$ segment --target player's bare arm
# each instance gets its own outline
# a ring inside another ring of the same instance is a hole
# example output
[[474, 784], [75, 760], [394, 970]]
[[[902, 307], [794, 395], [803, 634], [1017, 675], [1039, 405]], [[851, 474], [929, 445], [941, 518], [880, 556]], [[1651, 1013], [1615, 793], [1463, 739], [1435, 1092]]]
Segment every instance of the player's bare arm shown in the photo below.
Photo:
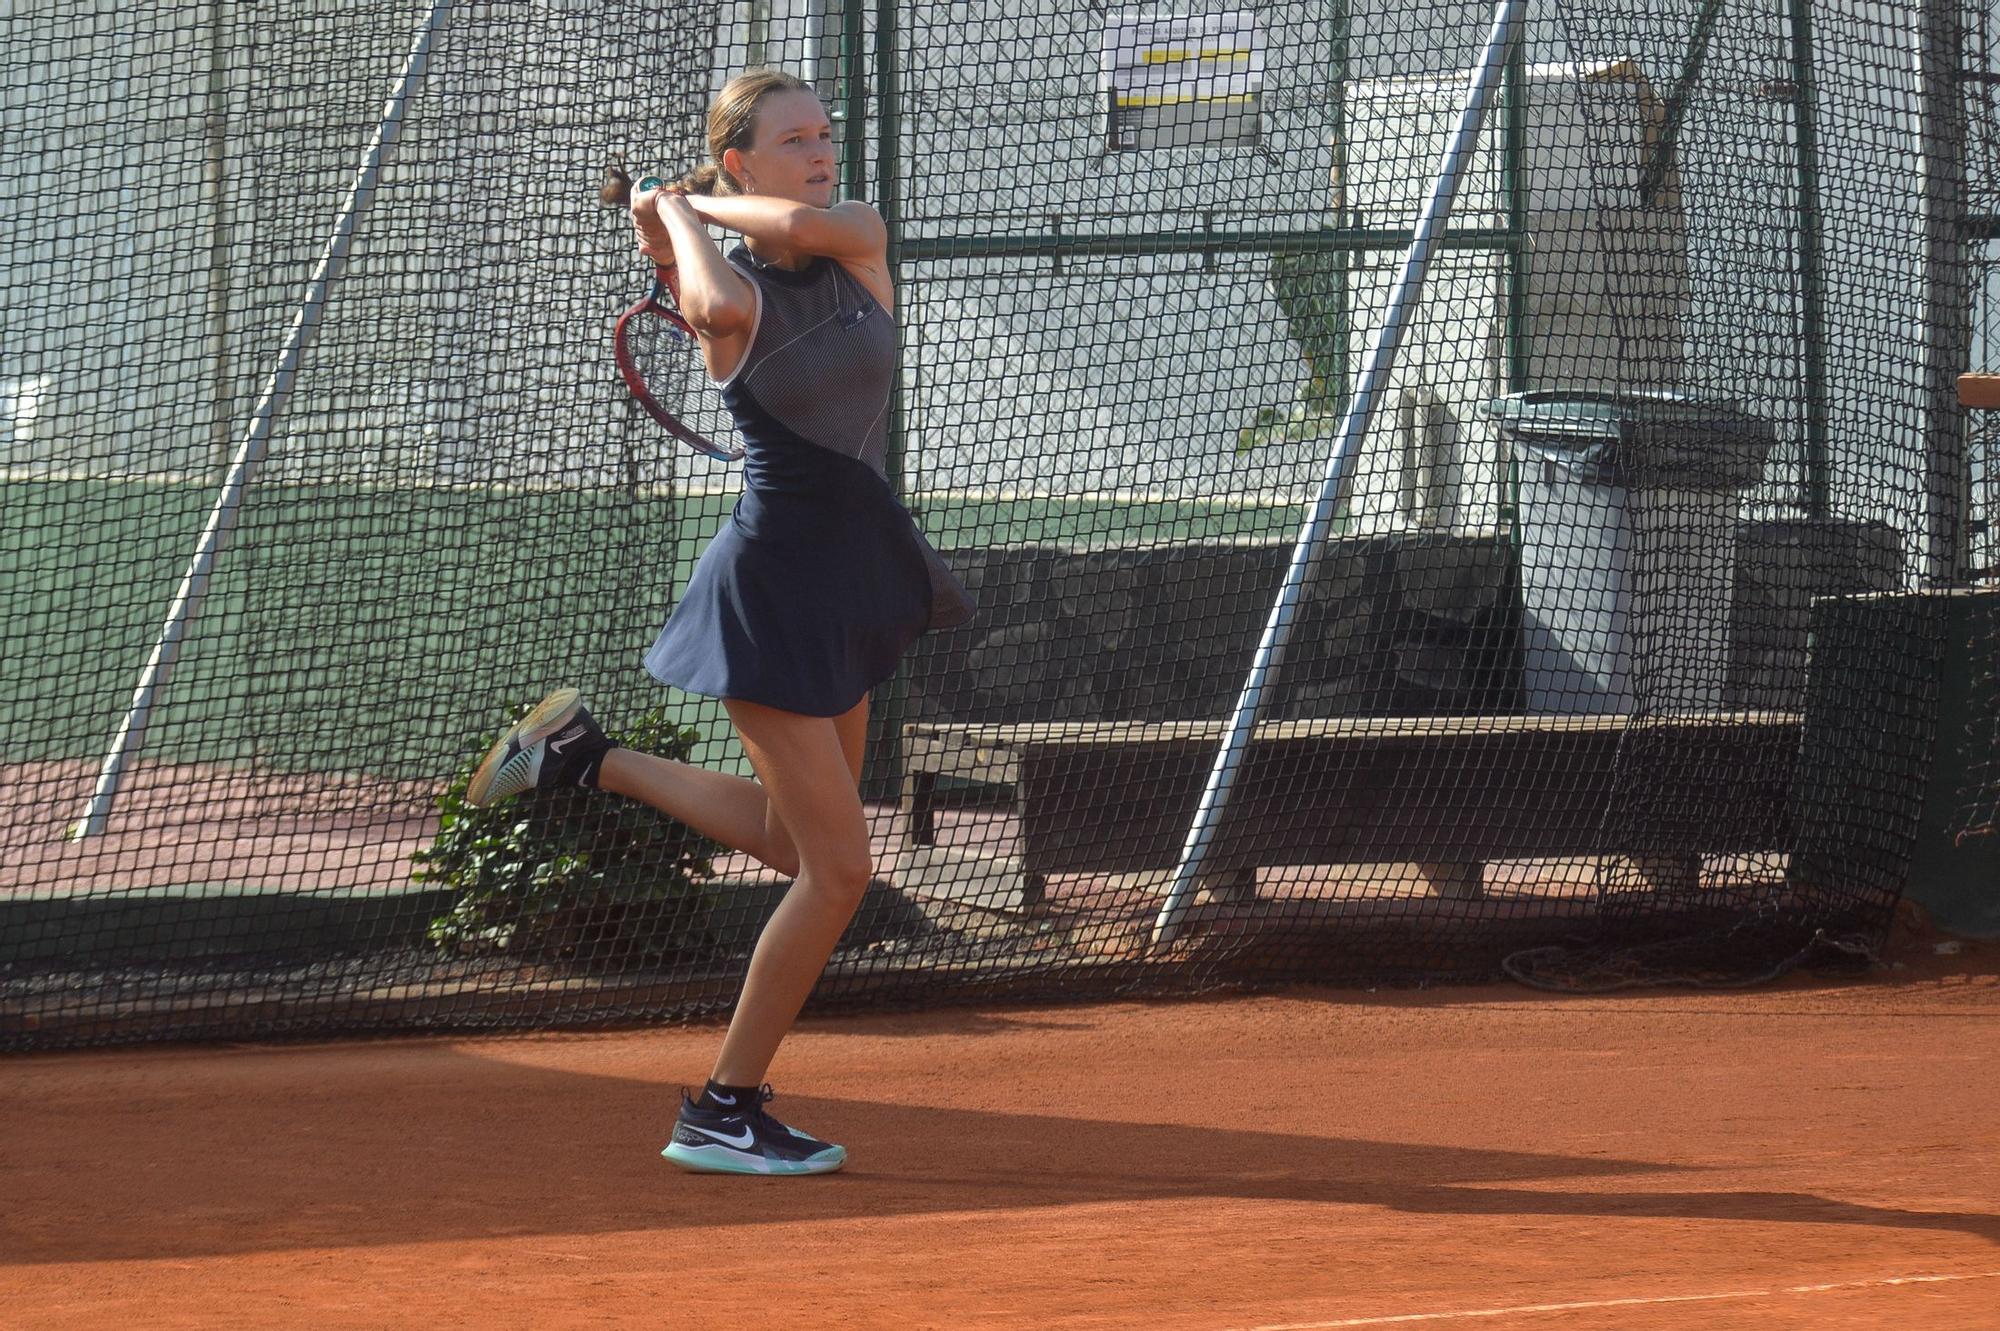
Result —
[[867, 202], [848, 200], [823, 208], [775, 197], [746, 195], [738, 196], [689, 196], [688, 204], [702, 219], [738, 232], [748, 240], [768, 242], [790, 252], [809, 256], [822, 255], [848, 262], [873, 262], [879, 265], [886, 253], [887, 233], [879, 213]]
[[748, 332], [755, 314], [755, 297], [746, 279], [732, 268], [703, 227], [703, 220], [689, 195], [673, 190], [650, 191], [635, 201], [633, 212], [643, 251], [658, 261], [663, 249], [678, 266], [681, 312], [704, 338], [729, 339]]

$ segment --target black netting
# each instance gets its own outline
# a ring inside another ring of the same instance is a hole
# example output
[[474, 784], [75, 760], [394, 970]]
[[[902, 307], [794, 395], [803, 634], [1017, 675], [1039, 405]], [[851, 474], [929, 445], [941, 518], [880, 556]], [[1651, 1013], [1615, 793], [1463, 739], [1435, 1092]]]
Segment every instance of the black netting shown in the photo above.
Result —
[[[1965, 652], [1967, 687], [1963, 726], [1947, 729], [1950, 771], [1956, 773], [1954, 839], [1959, 842], [2000, 833], [2000, 594], [1992, 590], [2000, 584], [2000, 411], [1988, 406], [1969, 412], [1966, 462], [1962, 478], [1966, 491], [1969, 579], [1987, 592], [1969, 608], [1960, 647]], [[1975, 6], [1966, 59], [1969, 118], [1967, 192], [1974, 289], [1971, 369], [1984, 373], [2000, 372], [2000, 218], [2000, 14], [1989, 1]]]
[[[651, 281], [623, 215], [597, 202], [609, 164], [676, 175], [701, 158], [704, 108], [730, 74], [769, 62], [811, 80], [832, 115], [844, 195], [873, 201], [889, 226], [901, 341], [887, 468], [896, 491], [980, 606], [974, 621], [925, 636], [872, 702], [864, 783], [877, 877], [815, 996], [821, 1005], [1191, 991], [1282, 982], [1516, 978], [1557, 987], [1753, 982], [1809, 959], [1871, 956], [1906, 883], [1935, 754], [1963, 744], [1962, 834], [1994, 825], [1997, 619], [1980, 618], [1966, 719], [1938, 715], [1963, 651], [1930, 593], [1993, 577], [1993, 414], [1958, 409], [1952, 381], [1984, 363], [1995, 236], [1992, 21], [1984, 6], [1592, 0], [1527, 7], [1420, 283], [1394, 293], [1495, 22], [1491, 7], [1325, 0], [1130, 9], [1044, 0], [938, 5], [899, 0], [427, 4], [305, 0], [14, 6], [0, 48], [7, 246], [0, 263], [0, 666], [11, 725], [0, 761], [0, 1045], [614, 1021], [725, 1010], [785, 877], [620, 796], [525, 797], [484, 817], [457, 802], [470, 767], [515, 707], [569, 684], [625, 743], [724, 776], [751, 772], [720, 703], [654, 685], [639, 661], [740, 492], [741, 470], [680, 447], [631, 401], [610, 352], [612, 321]], [[1249, 708], [1257, 722], [1213, 797], [1218, 752]], [[147, 667], [171, 622], [172, 670]]]

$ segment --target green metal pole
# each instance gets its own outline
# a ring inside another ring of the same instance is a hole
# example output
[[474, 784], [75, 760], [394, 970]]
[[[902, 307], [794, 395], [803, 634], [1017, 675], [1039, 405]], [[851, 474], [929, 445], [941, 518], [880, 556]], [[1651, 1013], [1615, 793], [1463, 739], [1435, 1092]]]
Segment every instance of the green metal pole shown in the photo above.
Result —
[[749, 62], [752, 66], [763, 66], [770, 63], [770, 31], [771, 9], [770, 0], [751, 0], [748, 16], [748, 46]]
[[207, 304], [207, 329], [211, 360], [211, 391], [210, 468], [218, 478], [227, 474], [233, 443], [233, 369], [230, 356], [230, 296], [228, 282], [231, 243], [228, 192], [228, 44], [224, 33], [221, 0], [212, 0], [207, 9], [209, 67], [204, 122], [204, 192], [209, 233]]
[[1924, 344], [1926, 495], [1925, 581], [1931, 587], [1965, 586], [1971, 566], [1972, 479], [1965, 415], [1956, 398], [1956, 376], [1971, 368], [1973, 275], [1964, 222], [1967, 193], [1967, 93], [1963, 82], [1966, 36], [1962, 0], [1926, 0], [1918, 6], [1918, 60], [1925, 242], [1924, 289]]
[[[884, 223], [887, 241], [886, 266], [893, 279], [900, 278], [901, 245], [900, 188], [900, 130], [896, 0], [877, 0], [875, 47], [875, 75], [877, 84], [876, 205]], [[888, 419], [887, 465], [892, 483], [901, 494], [904, 440], [902, 436], [903, 400], [902, 378], [899, 373], [892, 382]]]
[[1797, 172], [1800, 219], [1799, 264], [1801, 291], [1801, 327], [1804, 361], [1804, 435], [1805, 507], [1809, 521], [1825, 521], [1831, 513], [1831, 463], [1828, 439], [1828, 389], [1825, 370], [1822, 223], [1820, 206], [1812, 0], [1791, 0], [1790, 15]]
[[[1525, 43], [1516, 43], [1505, 70], [1503, 138], [1501, 168], [1506, 214], [1506, 229], [1513, 242], [1504, 253], [1505, 273], [1505, 302], [1503, 336], [1505, 363], [1503, 392], [1524, 391], [1529, 381], [1527, 314], [1530, 254], [1527, 242], [1528, 193], [1525, 166], [1528, 84], [1526, 77]], [[1495, 477], [1500, 488], [1496, 515], [1513, 549], [1519, 549], [1519, 465], [1509, 447]]]
[[842, 122], [842, 196], [851, 199], [863, 199], [867, 193], [866, 132], [866, 79], [862, 43], [862, 17], [864, 0], [841, 0], [840, 9], [839, 109]]
[[[1346, 94], [1351, 71], [1351, 14], [1346, 0], [1335, 0], [1333, 8], [1332, 56], [1333, 176], [1336, 214], [1333, 220], [1336, 231], [1345, 232], [1354, 213], [1347, 200], [1349, 122]], [[1337, 251], [1334, 279], [1336, 303], [1335, 330], [1339, 351], [1335, 399], [1338, 412], [1345, 413], [1352, 390], [1351, 358], [1354, 250], [1343, 248]]]
[[[900, 294], [901, 263], [900, 172], [899, 64], [897, 0], [876, 0], [874, 67], [877, 98], [876, 205], [884, 223], [887, 238], [886, 267]], [[908, 711], [909, 680], [906, 666], [878, 691], [876, 718], [877, 748], [866, 793], [876, 799], [896, 799], [902, 788], [901, 730]], [[886, 422], [887, 438], [885, 468], [892, 491], [901, 497], [905, 490], [905, 406], [903, 340], [899, 333], [896, 372], [892, 377]]]

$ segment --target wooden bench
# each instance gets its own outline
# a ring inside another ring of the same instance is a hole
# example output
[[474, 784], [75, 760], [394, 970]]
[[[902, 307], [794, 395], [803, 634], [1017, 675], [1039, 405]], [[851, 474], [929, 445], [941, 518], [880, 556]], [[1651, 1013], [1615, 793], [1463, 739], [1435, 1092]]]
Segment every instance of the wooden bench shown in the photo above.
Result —
[[[1203, 891], [1227, 898], [1254, 894], [1258, 866], [1415, 863], [1437, 895], [1477, 898], [1487, 861], [1617, 855], [1681, 885], [1691, 885], [1702, 855], [1779, 849], [1788, 845], [1790, 788], [1801, 732], [1797, 713], [1739, 712], [1668, 718], [1532, 715], [1357, 717], [1267, 723], [1260, 728], [1205, 866]], [[1177, 862], [1228, 723], [1217, 721], [910, 725], [904, 727], [904, 843], [893, 875], [902, 890], [1010, 908], [1039, 903], [1051, 873], [1104, 873], [1148, 875], [1162, 885]], [[938, 812], [945, 805], [998, 802], [1018, 830], [1018, 854], [938, 844]]]
[[1974, 372], [1959, 374], [1956, 383], [1960, 405], [1977, 409], [1991, 409], [2000, 408], [2000, 374]]

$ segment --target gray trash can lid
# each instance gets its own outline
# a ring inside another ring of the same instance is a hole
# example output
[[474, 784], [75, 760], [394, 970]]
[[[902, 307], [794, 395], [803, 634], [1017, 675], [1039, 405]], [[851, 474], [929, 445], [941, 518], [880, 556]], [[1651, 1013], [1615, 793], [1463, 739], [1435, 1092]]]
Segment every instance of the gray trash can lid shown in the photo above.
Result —
[[1611, 485], [1637, 479], [1695, 489], [1743, 489], [1761, 482], [1765, 461], [1776, 440], [1776, 425], [1729, 400], [1696, 398], [1670, 393], [1614, 393], [1535, 390], [1488, 401], [1480, 408], [1510, 440], [1534, 456], [1557, 463], [1576, 476]]

